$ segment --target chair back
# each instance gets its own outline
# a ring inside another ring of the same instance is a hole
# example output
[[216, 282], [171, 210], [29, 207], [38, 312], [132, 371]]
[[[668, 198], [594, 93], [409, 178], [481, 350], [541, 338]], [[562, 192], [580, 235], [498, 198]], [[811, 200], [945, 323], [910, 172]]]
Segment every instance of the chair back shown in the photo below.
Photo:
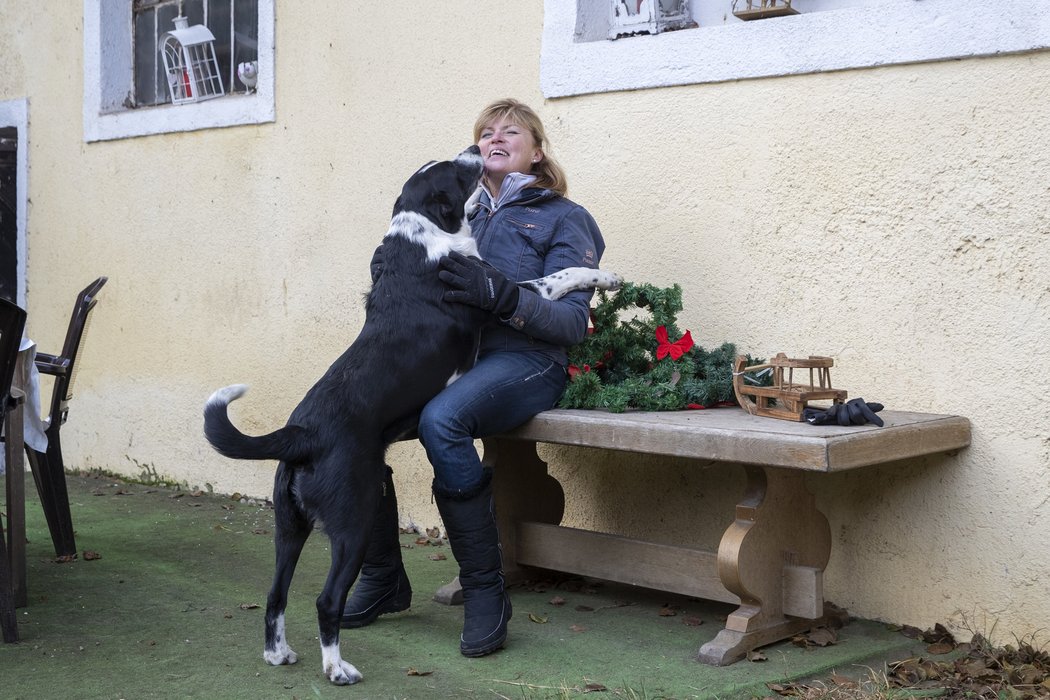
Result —
[[66, 366], [65, 373], [56, 377], [51, 409], [51, 423], [58, 421], [60, 425], [66, 421], [69, 401], [73, 398], [73, 389], [79, 365], [77, 359], [90, 325], [91, 313], [98, 301], [97, 294], [109, 279], [104, 276], [95, 280], [78, 294], [71, 316], [63, 347], [61, 359]]
[[0, 298], [0, 403], [0, 417], [12, 407], [11, 391], [16, 363], [26, 319], [26, 312], [10, 301]]

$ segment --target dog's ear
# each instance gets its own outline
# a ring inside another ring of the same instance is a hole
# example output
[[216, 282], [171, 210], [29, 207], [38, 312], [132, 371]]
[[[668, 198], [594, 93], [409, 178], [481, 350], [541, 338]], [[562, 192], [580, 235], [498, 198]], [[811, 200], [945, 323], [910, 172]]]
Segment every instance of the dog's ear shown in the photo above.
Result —
[[402, 200], [401, 196], [398, 196], [394, 204], [392, 212], [392, 217], [402, 210]]
[[435, 193], [430, 199], [430, 202], [435, 208], [439, 218], [443, 222], [451, 222], [453, 217], [454, 208], [446, 193], [440, 191]]

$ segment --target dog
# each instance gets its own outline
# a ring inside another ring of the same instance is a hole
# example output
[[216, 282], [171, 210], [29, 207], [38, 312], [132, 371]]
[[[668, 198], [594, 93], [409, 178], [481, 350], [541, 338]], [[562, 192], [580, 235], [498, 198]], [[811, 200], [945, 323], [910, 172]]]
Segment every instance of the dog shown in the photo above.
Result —
[[[331, 542], [332, 565], [316, 606], [324, 676], [335, 685], [360, 682], [362, 674], [339, 654], [340, 618], [349, 590], [359, 574], [385, 473], [384, 453], [389, 444], [413, 426], [425, 404], [474, 363], [480, 329], [491, 314], [469, 305], [444, 301], [445, 284], [438, 278], [438, 261], [452, 251], [478, 257], [467, 216], [477, 208], [483, 164], [479, 149], [473, 145], [449, 161], [429, 162], [408, 178], [394, 206], [392, 220], [383, 241], [383, 271], [367, 295], [365, 323], [356, 339], [300, 401], [283, 428], [263, 436], [248, 436], [232, 425], [227, 404], [245, 394], [246, 385], [233, 385], [217, 390], [204, 408], [204, 436], [218, 452], [229, 458], [279, 461], [274, 486], [276, 569], [266, 606], [264, 660], [274, 666], [298, 661], [285, 636], [285, 612], [289, 586], [300, 553], [315, 524], [321, 524]], [[616, 274], [588, 268], [571, 268], [542, 279], [519, 283], [552, 300], [576, 289], [617, 289], [622, 281]]]

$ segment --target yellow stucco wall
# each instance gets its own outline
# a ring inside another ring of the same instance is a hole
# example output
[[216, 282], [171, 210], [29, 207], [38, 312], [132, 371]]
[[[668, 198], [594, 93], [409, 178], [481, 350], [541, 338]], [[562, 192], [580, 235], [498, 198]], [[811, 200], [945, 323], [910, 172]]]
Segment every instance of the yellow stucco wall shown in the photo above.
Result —
[[[63, 437], [69, 465], [259, 495], [268, 495], [274, 465], [229, 461], [216, 456], [201, 438], [201, 406], [212, 389], [239, 381], [254, 387], [233, 413], [248, 433], [274, 430], [360, 327], [370, 253], [385, 231], [391, 205], [405, 177], [428, 159], [450, 156], [468, 144], [474, 115], [489, 100], [511, 94], [538, 107], [570, 180], [571, 196], [595, 214], [609, 245], [603, 264], [632, 280], [684, 287], [682, 323], [704, 347], [730, 340], [757, 357], [779, 352], [833, 355], [836, 385], [892, 408], [966, 415], [973, 423], [973, 446], [961, 453], [812, 478], [810, 483], [833, 528], [834, 547], [825, 582], [826, 596], [856, 615], [923, 626], [966, 618], [1005, 641], [1037, 631], [1050, 620], [1050, 420], [1043, 409], [1050, 330], [1050, 228], [1047, 175], [1050, 164], [1050, 52], [543, 101], [538, 85], [542, 3], [504, 3], [484, 13], [467, 0], [422, 7], [374, 4], [368, 25], [337, 2], [321, 2], [312, 14], [287, 1], [277, 4], [277, 122], [270, 124], [84, 144], [81, 119], [82, 65], [80, 1], [0, 5], [0, 100], [29, 98], [28, 331], [45, 351], [60, 345], [74, 293], [98, 274], [109, 275], [84, 359], [78, 395]], [[566, 477], [569, 522], [665, 541], [714, 546], [743, 482], [739, 468], [727, 464], [685, 469], [682, 463], [571, 449], [547, 449], [554, 473]], [[430, 470], [417, 446], [404, 444], [390, 450], [404, 518], [425, 526], [439, 522], [429, 494]]]

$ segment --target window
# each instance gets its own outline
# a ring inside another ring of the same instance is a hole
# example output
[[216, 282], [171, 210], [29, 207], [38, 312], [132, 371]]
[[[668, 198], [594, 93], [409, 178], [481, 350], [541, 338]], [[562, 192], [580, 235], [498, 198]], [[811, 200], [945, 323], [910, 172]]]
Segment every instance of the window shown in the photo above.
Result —
[[133, 0], [134, 90], [130, 102], [137, 106], [153, 105], [171, 102], [158, 43], [158, 37], [174, 28], [173, 20], [179, 13], [180, 6], [190, 25], [205, 25], [215, 37], [214, 47], [225, 92], [245, 91], [245, 87], [236, 81], [236, 68], [239, 63], [258, 60], [258, 16], [256, 0]]
[[[1050, 48], [1050, 6], [1017, 0], [792, 0], [796, 15], [744, 22], [732, 15], [732, 0], [692, 0], [688, 3], [691, 17], [698, 27], [608, 40], [615, 0], [545, 0], [543, 42], [541, 56], [541, 89], [546, 98], [571, 95], [807, 73], [1018, 52]], [[644, 0], [674, 6], [667, 0]]]
[[[274, 0], [84, 0], [84, 137], [87, 142], [163, 133], [269, 122], [274, 121]], [[215, 36], [215, 48], [226, 95], [221, 98], [183, 105], [171, 105], [157, 43], [158, 36], [174, 28], [173, 20], [180, 8], [191, 24], [205, 24]], [[238, 62], [258, 61], [258, 81], [254, 92], [248, 93], [235, 75]]]
[[25, 308], [26, 222], [28, 203], [28, 164], [27, 151], [28, 103], [26, 99], [0, 101], [0, 297], [13, 301]]

